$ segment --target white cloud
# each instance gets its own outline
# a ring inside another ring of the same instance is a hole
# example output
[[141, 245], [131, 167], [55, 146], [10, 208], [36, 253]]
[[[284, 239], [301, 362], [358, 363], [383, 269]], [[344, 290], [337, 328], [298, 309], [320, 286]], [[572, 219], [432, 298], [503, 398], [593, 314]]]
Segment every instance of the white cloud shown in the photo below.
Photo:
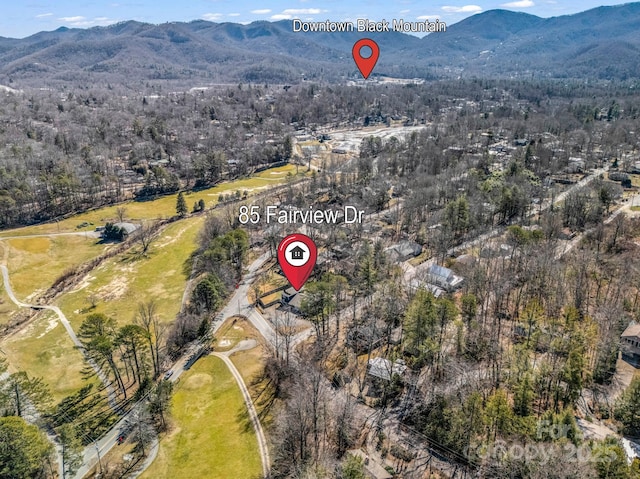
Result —
[[209, 21], [215, 21], [220, 20], [223, 16], [223, 14], [221, 13], [206, 13], [202, 15], [202, 19]]
[[[269, 19], [277, 21], [280, 20], [292, 19], [295, 15], [295, 17], [299, 17], [303, 15], [315, 15], [329, 11], [316, 8], [307, 8], [299, 9], [291, 8], [289, 9], [284, 9], [281, 13], [272, 15]], [[255, 13], [259, 11], [254, 11], [251, 13]], [[307, 18], [311, 20], [313, 18]]]
[[483, 10], [479, 5], [466, 5], [461, 7], [453, 6], [442, 6], [442, 10], [449, 13], [477, 13]]
[[432, 15], [422, 15], [417, 17], [418, 20], [431, 20], [440, 19], [442, 15], [438, 14], [434, 14]]
[[[324, 11], [323, 10], [315, 8], [308, 8], [304, 9], [285, 9], [282, 13], [282, 14], [287, 15], [314, 15], [322, 13]], [[325, 10], [324, 10], [325, 13], [327, 11]]]
[[83, 16], [72, 16], [68, 17], [60, 17], [58, 20], [65, 22], [73, 23], [85, 21], [87, 19]]
[[231, 17], [237, 17], [241, 15], [240, 13], [229, 13], [228, 16]]
[[269, 9], [260, 9], [256, 10], [252, 10], [250, 13], [259, 15], [263, 15], [271, 13], [271, 10]]
[[106, 17], [94, 17], [93, 19], [89, 19], [83, 16], [71, 16], [69, 17], [62, 17], [58, 18], [58, 20], [65, 23], [66, 25], [74, 27], [82, 27], [103, 26], [107, 26], [112, 24], [117, 23], [118, 20], [113, 19]]
[[405, 10], [401, 10], [399, 13], [404, 15], [405, 14], [409, 13], [411, 11], [408, 9], [403, 9]]
[[531, 0], [519, 0], [517, 1], [510, 2], [502, 4], [501, 3], [501, 7], [512, 8], [526, 8], [531, 7], [535, 5], [533, 1]]
[[36, 16], [35, 18], [43, 18], [53, 16], [53, 13], [46, 13], [37, 15]]

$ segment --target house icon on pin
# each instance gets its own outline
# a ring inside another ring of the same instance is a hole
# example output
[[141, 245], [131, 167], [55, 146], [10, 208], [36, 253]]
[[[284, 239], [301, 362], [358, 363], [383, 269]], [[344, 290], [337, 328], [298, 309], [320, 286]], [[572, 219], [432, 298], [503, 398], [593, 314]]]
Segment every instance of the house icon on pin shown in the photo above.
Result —
[[304, 258], [304, 250], [299, 246], [297, 246], [290, 251], [292, 261], [293, 260], [303, 260]]

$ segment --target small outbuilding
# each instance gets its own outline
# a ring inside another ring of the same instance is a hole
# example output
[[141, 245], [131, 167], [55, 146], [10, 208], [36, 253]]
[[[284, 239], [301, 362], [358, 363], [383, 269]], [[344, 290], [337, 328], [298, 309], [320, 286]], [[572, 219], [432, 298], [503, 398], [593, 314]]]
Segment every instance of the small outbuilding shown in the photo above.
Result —
[[622, 359], [637, 367], [640, 363], [640, 324], [632, 322], [621, 335], [621, 343]]
[[125, 235], [129, 235], [131, 234], [140, 228], [140, 225], [127, 222], [118, 222], [120, 223], [115, 223], [114, 226], [118, 227], [123, 231]]

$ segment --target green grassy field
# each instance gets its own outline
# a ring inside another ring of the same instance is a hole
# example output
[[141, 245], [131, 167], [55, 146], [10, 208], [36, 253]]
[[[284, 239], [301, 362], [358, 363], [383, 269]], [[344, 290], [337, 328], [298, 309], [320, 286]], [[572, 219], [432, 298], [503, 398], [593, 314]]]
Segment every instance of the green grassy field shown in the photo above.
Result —
[[0, 281], [0, 325], [5, 324], [9, 321], [11, 314], [18, 310], [14, 304], [9, 298], [4, 289], [2, 281]]
[[[129, 252], [107, 260], [92, 272], [76, 289], [62, 296], [56, 301], [76, 330], [89, 312], [102, 312], [116, 319], [119, 325], [131, 323], [134, 319], [139, 303], [155, 299], [161, 320], [166, 323], [172, 322], [180, 309], [182, 296], [186, 285], [185, 263], [196, 247], [198, 234], [204, 221], [204, 216], [195, 216], [170, 224], [152, 244], [147, 255], [142, 256]], [[0, 347], [8, 356], [12, 370], [23, 370], [34, 376], [42, 377], [52, 389], [55, 398], [59, 399], [79, 389], [84, 384], [79, 374], [85, 363], [61, 324], [42, 313], [36, 320], [21, 332], [0, 341]], [[19, 298], [25, 300], [34, 293], [51, 285], [54, 280], [69, 267], [83, 262], [102, 253], [109, 246], [99, 245], [96, 239], [80, 235], [13, 239], [0, 242], [0, 257], [7, 261], [12, 286]], [[189, 207], [202, 197], [210, 208], [216, 203], [220, 194], [247, 191], [252, 192], [287, 181], [295, 171], [294, 165], [264, 171], [253, 177], [228, 183], [186, 195]], [[0, 237], [91, 230], [97, 225], [116, 218], [116, 206], [84, 213], [59, 222], [1, 232]], [[130, 202], [125, 204], [128, 220], [173, 216], [175, 212], [176, 194], [147, 202]], [[19, 309], [8, 298], [0, 282], [0, 324], [8, 321], [11, 314]], [[84, 221], [95, 223], [80, 230], [75, 227]], [[96, 308], [89, 310], [92, 298], [97, 300]]]
[[25, 298], [37, 291], [48, 287], [68, 268], [98, 256], [105, 251], [106, 246], [100, 243], [94, 238], [79, 236], [59, 236], [57, 237], [39, 237], [15, 239], [6, 241], [9, 248], [7, 266], [9, 270], [12, 288], [19, 299]]
[[260, 477], [262, 470], [257, 441], [253, 429], [245, 430], [244, 417], [246, 411], [241, 392], [231, 374], [221, 360], [210, 355], [199, 360], [187, 373], [180, 378], [173, 400], [173, 421], [174, 429], [162, 439], [157, 457], [149, 468], [141, 477], [145, 479], [189, 479], [193, 478], [222, 479], [235, 478], [250, 479]]
[[[58, 303], [76, 331], [88, 313], [101, 312], [115, 319], [121, 325], [133, 322], [139, 303], [154, 300], [162, 322], [171, 322], [179, 311], [182, 297], [188, 279], [184, 269], [185, 263], [197, 246], [197, 237], [203, 223], [204, 217], [193, 217], [172, 224], [152, 243], [147, 256], [140, 256], [134, 251], [117, 256], [106, 261], [92, 272], [82, 285], [63, 296]], [[89, 311], [90, 303], [88, 298], [93, 296], [97, 298], [96, 308]]]
[[[96, 226], [102, 225], [109, 221], [117, 221], [117, 208], [123, 206], [126, 210], [125, 221], [139, 221], [149, 219], [169, 218], [175, 215], [177, 193], [149, 201], [130, 201], [120, 205], [101, 208], [76, 215], [61, 221], [4, 231], [0, 232], [0, 236], [11, 236], [94, 230]], [[297, 168], [293, 165], [287, 165], [282, 167], [270, 169], [259, 173], [249, 178], [221, 183], [214, 187], [185, 194], [187, 205], [190, 210], [198, 199], [204, 199], [207, 208], [213, 207], [218, 201], [219, 194], [232, 194], [236, 191], [242, 192], [247, 191], [250, 195], [258, 192], [263, 189], [283, 183], [294, 174]], [[84, 223], [91, 223], [87, 226], [77, 228]]]
[[0, 346], [8, 358], [10, 367], [12, 371], [20, 370], [25, 371], [31, 376], [42, 377], [51, 390], [55, 402], [76, 391], [85, 384], [80, 373], [84, 365], [82, 355], [74, 346], [66, 331], [53, 312], [42, 312], [28, 327], [16, 334], [4, 339]]
[[[153, 299], [157, 301], [159, 315], [164, 322], [171, 322], [179, 310], [187, 278], [183, 270], [184, 263], [196, 246], [197, 235], [204, 220], [199, 216], [172, 224], [152, 243], [148, 256], [122, 255], [109, 259], [98, 268], [75, 290], [64, 295], [58, 303], [76, 331], [89, 312], [102, 312], [115, 318], [120, 325], [133, 322], [139, 302]], [[83, 384], [80, 373], [84, 365], [82, 355], [77, 351], [62, 325], [57, 322], [54, 315], [42, 314], [24, 330], [0, 342], [0, 346], [6, 353], [12, 368], [27, 371], [30, 375], [42, 377], [52, 390], [56, 399], [60, 399], [80, 388]], [[32, 265], [37, 263], [48, 242], [54, 243], [62, 238], [58, 237], [51, 240], [47, 238], [35, 238], [23, 241], [33, 250], [33, 257], [25, 256], [24, 261]], [[26, 288], [29, 268], [25, 267], [11, 276], [12, 285]], [[88, 312], [90, 304], [88, 298], [92, 295], [98, 297], [97, 308]], [[78, 244], [79, 253], [89, 255], [92, 250], [90, 246]], [[76, 237], [64, 237], [63, 243], [69, 248], [75, 243]], [[7, 303], [0, 304], [0, 312], [4, 306], [11, 310], [13, 304], [6, 298]], [[45, 284], [45, 279], [33, 277], [35, 282]], [[20, 277], [24, 277], [24, 287], [22, 283]], [[3, 315], [1, 321], [9, 318]], [[15, 282], [14, 276], [20, 280]]]
[[272, 409], [273, 390], [270, 386], [270, 381], [263, 375], [265, 351], [262, 337], [252, 325], [247, 320], [240, 318], [229, 318], [218, 330], [215, 336], [214, 350], [218, 352], [230, 351], [243, 339], [256, 339], [256, 346], [252, 348], [234, 352], [229, 357], [240, 373], [252, 397], [256, 410], [260, 416], [263, 427], [269, 427], [273, 421]]

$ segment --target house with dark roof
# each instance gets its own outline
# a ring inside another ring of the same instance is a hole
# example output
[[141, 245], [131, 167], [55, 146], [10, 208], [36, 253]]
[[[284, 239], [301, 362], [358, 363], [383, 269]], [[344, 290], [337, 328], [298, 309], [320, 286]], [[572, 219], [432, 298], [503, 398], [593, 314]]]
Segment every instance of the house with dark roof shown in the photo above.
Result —
[[415, 242], [407, 240], [395, 244], [385, 249], [385, 252], [389, 255], [391, 259], [397, 262], [403, 262], [419, 255], [422, 253], [422, 246]]

